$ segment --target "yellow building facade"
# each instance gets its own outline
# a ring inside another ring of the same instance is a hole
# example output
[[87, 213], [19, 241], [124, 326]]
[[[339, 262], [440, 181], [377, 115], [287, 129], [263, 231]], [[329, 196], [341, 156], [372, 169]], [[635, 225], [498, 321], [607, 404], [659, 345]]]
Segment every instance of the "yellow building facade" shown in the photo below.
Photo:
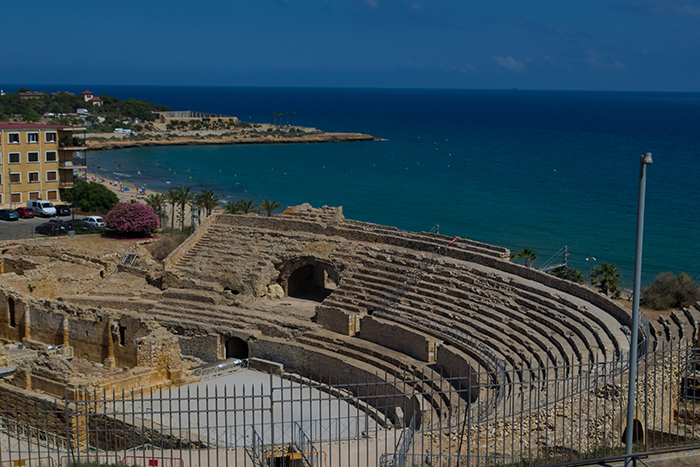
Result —
[[60, 203], [63, 190], [73, 187], [74, 182], [74, 173], [81, 176], [87, 171], [84, 139], [80, 139], [80, 133], [86, 129], [79, 127], [18, 123], [10, 122], [0, 122], [0, 207], [15, 209], [20, 206], [25, 206], [29, 199], [41, 199]]

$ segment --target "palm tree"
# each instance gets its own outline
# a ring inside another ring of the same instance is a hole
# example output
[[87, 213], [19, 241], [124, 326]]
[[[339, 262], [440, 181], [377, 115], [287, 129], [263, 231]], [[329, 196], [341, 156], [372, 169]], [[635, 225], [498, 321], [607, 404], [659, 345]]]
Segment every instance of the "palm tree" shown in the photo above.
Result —
[[532, 267], [533, 262], [537, 259], [537, 255], [529, 248], [524, 248], [517, 252], [511, 253], [510, 259], [525, 259], [525, 267]]
[[256, 213], [260, 213], [258, 206], [254, 204], [252, 199], [246, 200], [241, 199], [238, 203], [241, 213], [246, 214]]
[[234, 202], [228, 201], [224, 206], [224, 213], [227, 214], [239, 214], [241, 211], [240, 206], [238, 202]]
[[146, 200], [146, 204], [152, 207], [156, 213], [163, 226], [164, 221], [163, 217], [165, 213], [164, 206], [166, 202], [166, 195], [160, 194], [153, 194], [148, 196]]
[[619, 294], [618, 286], [622, 281], [622, 276], [619, 274], [618, 269], [615, 264], [609, 264], [603, 261], [600, 266], [595, 267], [591, 275], [594, 281], [593, 282], [600, 287], [602, 293], [606, 295], [610, 294], [615, 295]]
[[286, 125], [289, 126], [289, 116], [290, 112], [288, 110], [286, 113], [287, 118], [286, 121]]
[[212, 210], [218, 206], [220, 202], [220, 198], [214, 194], [214, 190], [203, 190], [200, 196], [200, 200], [198, 202], [199, 205], [206, 210], [207, 217], [211, 215]]
[[294, 110], [292, 113], [293, 117], [291, 118], [293, 118], [293, 122], [292, 125], [295, 126], [295, 117], [296, 113]]
[[271, 217], [272, 213], [277, 209], [281, 207], [280, 203], [269, 200], [262, 200], [261, 205], [262, 211], [266, 213], [267, 217]]
[[175, 190], [176, 196], [176, 202], [180, 208], [180, 230], [184, 229], [184, 214], [185, 206], [191, 201], [192, 195], [190, 192], [191, 188], [189, 187], [186, 188], [181, 186]]
[[585, 279], [581, 271], [577, 269], [569, 267], [567, 267], [565, 271], [564, 266], [562, 266], [551, 270], [551, 274], [556, 277], [568, 280], [575, 283], [583, 283]]
[[177, 203], [178, 197], [176, 189], [170, 189], [165, 196], [165, 201], [171, 205], [171, 229], [174, 229], [175, 209]]

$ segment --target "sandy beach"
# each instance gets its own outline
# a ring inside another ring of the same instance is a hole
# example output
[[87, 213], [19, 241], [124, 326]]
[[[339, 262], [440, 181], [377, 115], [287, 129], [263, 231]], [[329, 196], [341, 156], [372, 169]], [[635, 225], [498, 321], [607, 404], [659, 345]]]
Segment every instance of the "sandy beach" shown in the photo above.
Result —
[[[88, 173], [86, 180], [99, 183], [105, 186], [116, 194], [120, 202], [130, 202], [135, 201], [146, 205], [146, 199], [151, 195], [162, 193], [154, 190], [146, 189], [144, 193], [141, 192], [141, 187], [137, 187], [132, 183], [103, 177], [96, 174]], [[185, 206], [185, 218], [184, 227], [190, 226], [191, 215], [189, 206]], [[168, 226], [172, 225], [170, 219], [172, 211], [171, 205], [167, 203], [166, 210]], [[178, 217], [179, 208], [176, 207], [175, 222], [175, 228], [178, 224], [177, 216]], [[212, 214], [224, 212], [222, 207], [213, 210]], [[203, 209], [200, 221], [203, 221], [207, 218]], [[194, 194], [200, 194], [195, 192]]]

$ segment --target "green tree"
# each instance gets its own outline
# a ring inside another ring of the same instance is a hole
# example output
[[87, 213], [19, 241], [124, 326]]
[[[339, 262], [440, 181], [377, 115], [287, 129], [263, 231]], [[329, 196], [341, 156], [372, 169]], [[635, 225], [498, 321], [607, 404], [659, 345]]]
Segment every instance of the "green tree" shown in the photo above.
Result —
[[571, 267], [567, 267], [566, 272], [563, 266], [556, 268], [551, 270], [551, 274], [556, 277], [568, 280], [572, 282], [579, 283], [583, 283], [585, 280], [583, 273], [579, 270]]
[[180, 229], [182, 230], [184, 227], [184, 214], [185, 208], [191, 200], [193, 196], [191, 192], [191, 187], [184, 188], [186, 187], [181, 186], [176, 189], [176, 201], [180, 209]]
[[200, 196], [199, 205], [206, 210], [207, 217], [211, 215], [212, 210], [218, 206], [220, 202], [220, 198], [216, 195], [215, 195], [213, 190], [203, 190]]
[[240, 206], [238, 202], [234, 202], [228, 201], [224, 206], [224, 213], [227, 214], [237, 214], [241, 213], [241, 211]]
[[670, 272], [663, 272], [656, 276], [654, 281], [644, 288], [641, 295], [644, 305], [656, 310], [665, 310], [673, 308], [679, 309], [691, 306], [695, 302], [700, 301], [700, 285], [696, 284], [686, 273], [673, 274]]
[[238, 203], [241, 213], [243, 214], [260, 213], [258, 206], [254, 204], [252, 199], [244, 200], [240, 199]]
[[266, 213], [269, 218], [275, 210], [281, 207], [280, 203], [269, 200], [263, 200], [261, 203], [261, 207], [262, 211]]
[[63, 196], [64, 200], [70, 203], [74, 203], [81, 210], [85, 212], [96, 212], [105, 214], [111, 210], [114, 204], [118, 202], [118, 196], [104, 185], [94, 182], [78, 181], [73, 187], [65, 192]]
[[175, 209], [178, 201], [177, 194], [177, 189], [170, 189], [165, 196], [165, 201], [171, 205], [171, 229], [174, 229]]
[[526, 267], [532, 267], [533, 262], [537, 259], [537, 255], [529, 248], [522, 248], [519, 252], [515, 252], [511, 253], [510, 258], [511, 260], [516, 259], [524, 259]]
[[603, 294], [608, 295], [619, 296], [618, 284], [622, 283], [622, 276], [619, 274], [618, 269], [615, 264], [609, 264], [604, 261], [599, 266], [595, 266], [591, 275], [594, 284], [598, 285]]
[[31, 123], [38, 122], [39, 120], [39, 116], [37, 112], [33, 109], [31, 108], [27, 108], [22, 114], [22, 119], [24, 122]]
[[146, 205], [151, 206], [161, 222], [162, 226], [164, 222], [163, 216], [164, 218], [166, 200], [166, 196], [162, 194], [152, 194], [147, 197], [146, 201]]

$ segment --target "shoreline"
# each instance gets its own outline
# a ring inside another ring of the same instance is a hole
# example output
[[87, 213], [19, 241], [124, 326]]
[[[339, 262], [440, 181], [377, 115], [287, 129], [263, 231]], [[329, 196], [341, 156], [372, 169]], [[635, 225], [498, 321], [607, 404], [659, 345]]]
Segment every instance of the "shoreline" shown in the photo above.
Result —
[[199, 145], [243, 145], [266, 144], [303, 144], [336, 143], [370, 141], [377, 141], [382, 140], [373, 136], [359, 133], [322, 133], [324, 134], [297, 136], [282, 138], [272, 136], [250, 137], [246, 138], [236, 137], [215, 137], [208, 135], [199, 137], [177, 136], [169, 136], [165, 138], [152, 138], [143, 140], [119, 139], [111, 139], [103, 141], [86, 140], [88, 150], [107, 150], [154, 146], [176, 146]]

